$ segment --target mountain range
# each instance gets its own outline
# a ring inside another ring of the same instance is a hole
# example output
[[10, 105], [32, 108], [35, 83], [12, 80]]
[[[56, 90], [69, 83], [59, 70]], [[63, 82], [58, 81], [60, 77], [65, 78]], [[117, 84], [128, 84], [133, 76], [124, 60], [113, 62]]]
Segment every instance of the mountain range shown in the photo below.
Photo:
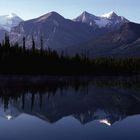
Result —
[[19, 17], [15, 14], [0, 16], [0, 40], [3, 40], [5, 32], [10, 34], [10, 38], [12, 43], [20, 42], [19, 43], [21, 46], [24, 35], [26, 38], [26, 47], [30, 49], [32, 42], [32, 37], [35, 39], [36, 47], [40, 48], [40, 38], [43, 37], [43, 43], [45, 49], [50, 48], [55, 49], [59, 51], [63, 51], [69, 55], [72, 55], [77, 53], [81, 54], [82, 53], [88, 52], [89, 57], [114, 56], [112, 57], [120, 56], [118, 57], [139, 56], [140, 54], [140, 24], [135, 23], [130, 21], [124, 17], [118, 15], [114, 12], [107, 13], [100, 16], [96, 16], [85, 11], [79, 16], [72, 20], [65, 18], [59, 14], [55, 12], [51, 12], [37, 18], [25, 21], [24, 21]]
[[23, 35], [24, 36], [26, 37], [26, 44], [29, 48], [31, 46], [32, 40], [32, 36], [33, 36], [36, 43], [36, 46], [40, 46], [40, 37], [43, 36], [44, 43], [44, 47], [49, 47], [54, 49], [59, 48], [63, 48], [67, 47], [87, 41], [89, 37], [94, 35], [94, 31], [87, 25], [81, 23], [73, 22], [72, 20], [66, 19], [57, 13], [56, 12], [52, 12], [47, 14], [46, 14], [38, 18], [30, 20], [23, 22], [20, 23], [19, 26], [12, 28], [11, 32], [10, 34], [13, 42], [17, 42], [15, 41], [22, 42]]

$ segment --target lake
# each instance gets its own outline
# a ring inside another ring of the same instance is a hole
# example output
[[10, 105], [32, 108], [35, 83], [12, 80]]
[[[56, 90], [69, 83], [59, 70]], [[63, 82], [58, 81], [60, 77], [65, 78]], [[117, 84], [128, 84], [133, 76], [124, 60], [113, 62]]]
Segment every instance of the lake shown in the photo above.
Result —
[[0, 139], [3, 140], [50, 140], [120, 140], [140, 140], [140, 81], [140, 76], [122, 77], [61, 77], [32, 77], [28, 76], [24, 77], [6, 76], [8, 77], [2, 76], [0, 78]]

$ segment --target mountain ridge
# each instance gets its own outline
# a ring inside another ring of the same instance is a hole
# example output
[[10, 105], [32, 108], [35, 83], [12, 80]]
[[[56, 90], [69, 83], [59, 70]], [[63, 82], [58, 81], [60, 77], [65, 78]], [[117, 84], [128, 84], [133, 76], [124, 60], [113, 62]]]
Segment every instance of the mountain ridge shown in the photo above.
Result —
[[[122, 57], [126, 57], [133, 56], [131, 57], [139, 56], [140, 54], [140, 45], [138, 44], [140, 37], [140, 24], [136, 24], [136, 23], [129, 22], [129, 23], [124, 24], [119, 30], [111, 32], [99, 37], [95, 40], [94, 39], [88, 42], [86, 48], [91, 51], [91, 56], [95, 56], [102, 57], [102, 56], [106, 57], [110, 56], [114, 57], [117, 56]], [[135, 42], [135, 46], [134, 44]]]
[[123, 24], [128, 22], [130, 21], [125, 18], [121, 16], [118, 16], [115, 12], [111, 12], [104, 14], [100, 16], [96, 16], [92, 14], [85, 11], [81, 14], [81, 15], [74, 19], [74, 21], [79, 22], [81, 22], [89, 25], [90, 26], [94, 28], [110, 28], [110, 29], [115, 27], [115, 28], [117, 27], [118, 28]]
[[73, 20], [66, 19], [57, 13], [55, 12], [51, 12], [49, 13], [44, 15], [37, 18], [26, 21], [20, 23], [19, 26], [12, 28], [10, 35], [12, 39], [12, 42], [21, 42], [24, 35], [28, 39], [26, 44], [27, 46], [31, 46], [32, 40], [32, 36], [34, 36], [35, 40], [35, 41], [39, 47], [40, 41], [40, 37], [43, 36], [44, 38], [44, 42], [45, 48], [50, 47], [54, 49], [58, 48], [62, 48], [70, 46], [76, 44], [86, 41], [89, 37], [94, 35], [95, 34], [91, 28], [87, 25], [80, 23], [81, 24], [71, 21]]
[[[140, 35], [139, 34], [140, 29], [139, 27], [140, 25], [129, 21], [125, 17], [117, 15], [115, 12], [111, 12], [104, 14], [100, 16], [96, 16], [85, 11], [79, 16], [73, 20], [67, 19], [56, 12], [52, 11], [53, 12], [48, 13], [36, 18], [25, 21], [21, 21], [17, 26], [13, 27], [10, 32], [10, 39], [12, 43], [19, 42], [19, 45], [22, 45], [23, 37], [26, 36], [26, 47], [31, 49], [32, 43], [32, 37], [34, 38], [36, 45], [39, 50], [40, 46], [40, 37], [43, 36], [44, 45], [44, 49], [51, 48], [59, 51], [60, 52], [64, 51], [71, 55], [71, 52], [75, 54], [76, 53], [81, 53], [80, 49], [81, 50], [86, 50], [91, 52], [91, 55], [100, 56], [112, 56], [112, 51], [114, 56], [116, 53], [123, 53], [119, 50], [123, 50], [127, 48], [132, 48], [131, 46], [133, 45], [139, 48], [138, 45]], [[7, 30], [1, 29], [0, 33], [0, 38], [4, 38], [5, 31]], [[5, 16], [9, 18], [17, 17], [17, 14], [13, 14]]]

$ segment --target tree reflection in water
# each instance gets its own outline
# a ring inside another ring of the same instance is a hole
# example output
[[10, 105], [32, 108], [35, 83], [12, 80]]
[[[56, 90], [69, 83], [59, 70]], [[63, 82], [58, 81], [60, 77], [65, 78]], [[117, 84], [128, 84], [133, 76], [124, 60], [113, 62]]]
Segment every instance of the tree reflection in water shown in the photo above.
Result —
[[24, 113], [35, 116], [39, 118], [48, 122], [53, 123], [57, 121], [66, 116], [72, 116], [78, 120], [83, 124], [87, 123], [94, 120], [99, 120], [100, 123], [104, 123], [111, 126], [114, 122], [119, 121], [131, 115], [140, 114], [140, 109], [139, 111], [140, 103], [140, 92], [139, 94], [140, 86], [140, 82], [138, 77], [98, 77], [90, 78], [86, 77], [84, 78], [76, 77], [78, 78], [70, 77], [28, 77], [8, 78], [2, 77], [0, 84], [0, 109], [3, 110], [0, 115], [4, 117], [8, 120], [14, 119], [21, 114]]

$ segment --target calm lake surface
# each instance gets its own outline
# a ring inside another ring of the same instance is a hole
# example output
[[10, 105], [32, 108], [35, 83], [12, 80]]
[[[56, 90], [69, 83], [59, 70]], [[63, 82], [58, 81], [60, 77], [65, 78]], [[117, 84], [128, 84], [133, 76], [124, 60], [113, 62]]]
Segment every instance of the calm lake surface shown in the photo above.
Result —
[[140, 77], [132, 76], [134, 77], [97, 77], [91, 78], [85, 77], [81, 78], [67, 77], [18, 77], [6, 77], [2, 76], [0, 79], [0, 139], [3, 140], [68, 140], [134, 140], [140, 140]]

